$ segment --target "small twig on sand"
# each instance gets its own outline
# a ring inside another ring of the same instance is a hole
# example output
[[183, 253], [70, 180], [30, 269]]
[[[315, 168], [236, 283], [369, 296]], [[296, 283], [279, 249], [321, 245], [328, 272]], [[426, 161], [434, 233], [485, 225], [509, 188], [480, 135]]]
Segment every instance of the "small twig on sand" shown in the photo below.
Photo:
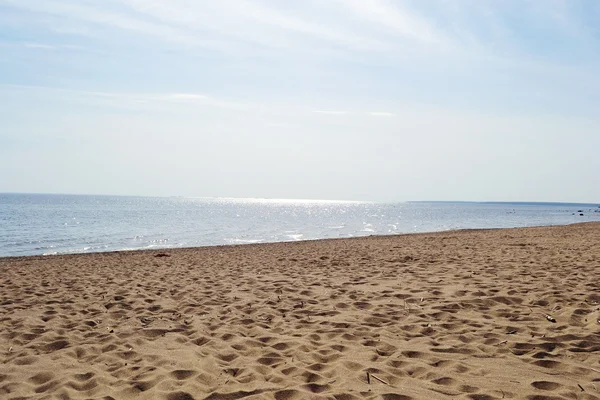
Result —
[[553, 323], [556, 323], [556, 319], [550, 315], [548, 314], [543, 314], [547, 320]]
[[499, 345], [506, 344], [507, 342], [507, 340], [504, 340], [498, 343], [496, 344]]
[[585, 391], [583, 387], [579, 384], [578, 383], [578, 387], [582, 390], [580, 391]]
[[371, 383], [370, 379], [370, 375], [368, 371], [366, 374], [367, 382], [369, 384]]
[[380, 378], [373, 374], [371, 374], [372, 377], [382, 383], [386, 385], [389, 385], [389, 383]]

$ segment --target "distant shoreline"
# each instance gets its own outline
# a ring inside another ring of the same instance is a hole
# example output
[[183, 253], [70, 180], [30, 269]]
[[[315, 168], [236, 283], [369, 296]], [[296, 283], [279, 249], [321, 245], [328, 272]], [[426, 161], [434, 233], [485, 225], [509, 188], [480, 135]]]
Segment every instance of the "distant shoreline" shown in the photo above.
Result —
[[265, 201], [331, 202], [348, 203], [365, 203], [388, 204], [417, 203], [448, 204], [486, 204], [501, 205], [505, 204], [526, 205], [554, 205], [577, 206], [591, 206], [600, 208], [600, 202], [565, 202], [543, 201], [486, 201], [464, 200], [399, 200], [393, 201], [355, 200], [325, 199], [303, 198], [286, 198], [242, 197], [220, 196], [194, 196], [172, 195], [157, 196], [149, 195], [98, 194], [64, 193], [13, 192], [12, 192], [0, 192], [0, 195], [21, 195], [44, 196], [70, 196], [93, 197], [113, 197], [136, 198], [163, 198], [168, 199], [173, 198], [188, 199], [211, 200], [237, 200], [242, 201], [246, 200]]
[[407, 201], [407, 203], [421, 203], [444, 204], [479, 204], [502, 205], [524, 205], [541, 206], [545, 205], [552, 206], [572, 206], [576, 207], [578, 206], [585, 207], [600, 208], [600, 203], [582, 203], [548, 202], [518, 202], [496, 201]]

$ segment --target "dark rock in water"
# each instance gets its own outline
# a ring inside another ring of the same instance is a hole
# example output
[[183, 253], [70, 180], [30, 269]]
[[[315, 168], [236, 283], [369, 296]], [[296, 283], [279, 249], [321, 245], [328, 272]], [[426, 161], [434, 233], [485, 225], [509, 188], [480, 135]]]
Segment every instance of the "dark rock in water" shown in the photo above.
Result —
[[584, 216], [584, 214], [582, 213], [578, 214], [581, 216]]
[[576, 212], [581, 213], [583, 212], [583, 210], [579, 210]]

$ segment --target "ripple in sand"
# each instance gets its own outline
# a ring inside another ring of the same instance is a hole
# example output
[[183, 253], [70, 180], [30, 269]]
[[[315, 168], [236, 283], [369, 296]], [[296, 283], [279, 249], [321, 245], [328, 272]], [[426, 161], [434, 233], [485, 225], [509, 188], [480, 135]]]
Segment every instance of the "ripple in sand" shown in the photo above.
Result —
[[195, 375], [196, 373], [195, 371], [191, 370], [175, 370], [170, 373], [170, 375], [174, 378], [178, 380], [185, 380]]
[[387, 394], [383, 394], [382, 397], [383, 400], [413, 400], [413, 397], [405, 395], [393, 393], [389, 393]]
[[537, 389], [544, 390], [549, 390], [547, 391], [555, 390], [563, 386], [557, 383], [548, 381], [536, 381], [531, 383], [531, 385]]
[[194, 400], [193, 396], [186, 392], [173, 392], [175, 393], [170, 393], [166, 396], [166, 400]]
[[55, 376], [51, 373], [47, 372], [43, 372], [35, 375], [30, 378], [29, 379], [29, 383], [30, 382], [37, 385], [41, 385], [53, 379], [54, 377]]

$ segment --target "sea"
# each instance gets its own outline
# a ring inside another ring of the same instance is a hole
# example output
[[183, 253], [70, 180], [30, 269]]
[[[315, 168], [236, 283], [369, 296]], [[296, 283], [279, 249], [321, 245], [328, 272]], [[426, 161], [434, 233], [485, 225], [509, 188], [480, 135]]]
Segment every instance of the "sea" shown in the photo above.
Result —
[[462, 229], [495, 228], [559, 225], [600, 220], [600, 204], [549, 203], [409, 202], [388, 203], [340, 201], [172, 197], [139, 197], [86, 195], [20, 194], [0, 194], [0, 256], [49, 255], [147, 249], [162, 249], [203, 246], [295, 241], [334, 238], [346, 238], [373, 235], [389, 235]]

